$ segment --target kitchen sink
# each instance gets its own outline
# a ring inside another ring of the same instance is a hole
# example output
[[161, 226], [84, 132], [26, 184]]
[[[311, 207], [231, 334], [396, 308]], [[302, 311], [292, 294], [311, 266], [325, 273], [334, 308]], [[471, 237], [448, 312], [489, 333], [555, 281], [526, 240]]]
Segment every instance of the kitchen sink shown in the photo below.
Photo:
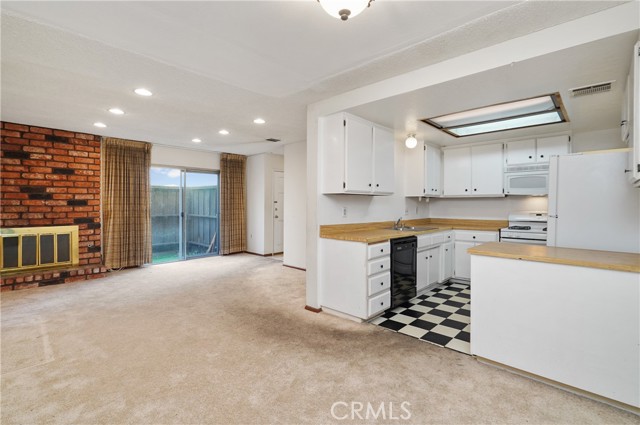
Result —
[[407, 226], [395, 227], [395, 226], [391, 228], [391, 230], [400, 231], [405, 231], [418, 232], [425, 231], [436, 230], [439, 228], [435, 227], [428, 227], [414, 226]]

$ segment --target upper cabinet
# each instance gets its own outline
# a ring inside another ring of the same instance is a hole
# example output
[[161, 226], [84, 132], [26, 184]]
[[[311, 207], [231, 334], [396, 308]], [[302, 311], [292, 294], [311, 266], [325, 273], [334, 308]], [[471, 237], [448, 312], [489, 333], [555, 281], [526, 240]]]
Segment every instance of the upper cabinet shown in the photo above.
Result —
[[337, 194], [341, 193], [375, 195], [393, 194], [394, 188], [394, 141], [392, 131], [363, 119], [346, 113], [340, 113], [320, 118], [320, 145], [322, 150], [321, 175], [321, 183], [322, 193], [329, 194]]
[[419, 142], [417, 148], [406, 151], [404, 174], [405, 178], [405, 196], [412, 197], [431, 197], [442, 195], [441, 184], [442, 162], [442, 154], [439, 148], [438, 148]]
[[502, 166], [503, 156], [503, 144], [492, 144], [451, 149], [444, 150], [444, 175], [443, 196], [503, 196], [503, 171]]
[[506, 143], [506, 165], [536, 164], [537, 163], [548, 163], [550, 156], [570, 153], [569, 136], [565, 135], [550, 137], [515, 141]]

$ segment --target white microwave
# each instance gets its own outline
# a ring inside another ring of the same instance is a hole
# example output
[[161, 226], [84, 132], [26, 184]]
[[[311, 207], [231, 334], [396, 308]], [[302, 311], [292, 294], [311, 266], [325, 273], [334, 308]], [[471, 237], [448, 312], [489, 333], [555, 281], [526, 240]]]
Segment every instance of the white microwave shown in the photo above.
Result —
[[548, 193], [549, 172], [548, 168], [543, 170], [505, 170], [504, 177], [504, 186], [506, 195], [547, 195]]

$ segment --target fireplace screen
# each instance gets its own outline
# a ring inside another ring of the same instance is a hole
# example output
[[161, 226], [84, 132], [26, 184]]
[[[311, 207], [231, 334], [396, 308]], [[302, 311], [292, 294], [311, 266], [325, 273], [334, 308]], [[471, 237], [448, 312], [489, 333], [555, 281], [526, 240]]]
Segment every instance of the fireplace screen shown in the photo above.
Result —
[[0, 247], [0, 268], [2, 272], [41, 268], [55, 267], [65, 265], [75, 265], [79, 264], [78, 245], [78, 226], [49, 226], [44, 227], [0, 229], [1, 242]]

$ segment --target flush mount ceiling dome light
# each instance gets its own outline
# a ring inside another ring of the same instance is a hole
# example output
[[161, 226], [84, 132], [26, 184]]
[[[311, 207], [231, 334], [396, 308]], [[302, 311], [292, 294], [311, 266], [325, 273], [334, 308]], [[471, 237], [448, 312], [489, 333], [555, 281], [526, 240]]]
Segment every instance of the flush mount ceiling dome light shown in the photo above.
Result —
[[416, 147], [418, 142], [415, 136], [417, 136], [415, 134], [411, 134], [406, 138], [405, 143], [406, 147], [410, 149], [412, 149]]
[[424, 122], [455, 137], [462, 137], [523, 128], [560, 123], [569, 121], [559, 93], [547, 95], [488, 106], [465, 111], [421, 120]]
[[351, 17], [354, 17], [361, 13], [365, 8], [369, 7], [373, 0], [318, 0], [323, 9], [330, 15], [338, 19], [345, 21]]

